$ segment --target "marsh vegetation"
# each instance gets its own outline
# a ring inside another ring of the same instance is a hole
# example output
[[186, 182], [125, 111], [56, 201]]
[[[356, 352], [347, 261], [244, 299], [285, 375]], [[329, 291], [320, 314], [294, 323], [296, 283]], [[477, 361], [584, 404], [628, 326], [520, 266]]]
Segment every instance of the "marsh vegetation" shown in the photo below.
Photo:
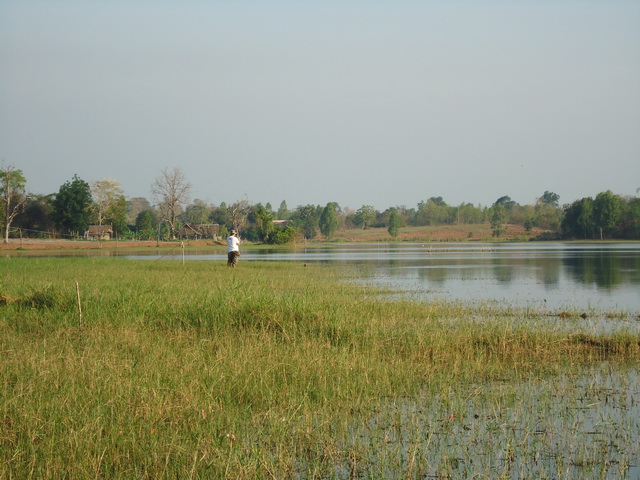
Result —
[[634, 331], [595, 332], [588, 328], [558, 329], [532, 312], [393, 298], [369, 286], [346, 281], [345, 273], [327, 265], [249, 261], [230, 273], [222, 262], [137, 261], [115, 258], [1, 258], [0, 289], [0, 478], [428, 478], [633, 478], [638, 472], [638, 367], [640, 340]]

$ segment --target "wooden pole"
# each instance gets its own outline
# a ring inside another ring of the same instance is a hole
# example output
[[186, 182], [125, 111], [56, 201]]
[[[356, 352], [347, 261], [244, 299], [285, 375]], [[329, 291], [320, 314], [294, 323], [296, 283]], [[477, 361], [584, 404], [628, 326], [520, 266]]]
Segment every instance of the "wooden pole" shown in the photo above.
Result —
[[83, 322], [82, 315], [81, 298], [80, 293], [79, 284], [77, 280], [76, 282], [76, 289], [78, 306], [79, 316], [79, 324], [81, 327]]

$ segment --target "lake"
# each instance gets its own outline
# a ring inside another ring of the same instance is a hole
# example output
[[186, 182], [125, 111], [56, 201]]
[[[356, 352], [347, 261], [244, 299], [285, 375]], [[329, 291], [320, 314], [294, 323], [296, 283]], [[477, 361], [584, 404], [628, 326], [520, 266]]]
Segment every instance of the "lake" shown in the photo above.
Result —
[[[359, 278], [371, 284], [399, 289], [418, 298], [479, 303], [496, 302], [505, 305], [535, 309], [593, 311], [634, 315], [640, 314], [640, 243], [550, 243], [383, 243], [314, 245], [256, 250], [243, 250], [240, 262], [260, 260], [302, 262], [310, 264], [316, 262], [329, 263], [357, 269]], [[206, 260], [226, 262], [226, 247], [212, 247], [207, 250], [194, 251], [177, 248], [169, 253], [156, 251], [143, 255], [128, 255], [127, 258], [142, 259]]]

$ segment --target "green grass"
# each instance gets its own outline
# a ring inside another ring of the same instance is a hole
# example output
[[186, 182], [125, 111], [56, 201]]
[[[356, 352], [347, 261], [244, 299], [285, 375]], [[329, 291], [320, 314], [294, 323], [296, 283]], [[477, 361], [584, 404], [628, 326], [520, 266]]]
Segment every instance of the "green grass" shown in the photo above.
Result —
[[[224, 262], [135, 261], [104, 258], [0, 258], [0, 478], [343, 478], [351, 472], [415, 472], [410, 461], [393, 455], [372, 457], [365, 451], [382, 451], [385, 439], [372, 434], [366, 447], [351, 437], [364, 424], [401, 399], [438, 398], [452, 387], [541, 378], [585, 362], [638, 360], [640, 354], [639, 337], [629, 334], [562, 333], [549, 328], [531, 328], [512, 311], [474, 311], [458, 304], [426, 304], [403, 300], [389, 300], [367, 287], [343, 280], [343, 274], [329, 267], [271, 262], [244, 262], [234, 271], [227, 270]], [[452, 470], [451, 459], [441, 458], [441, 471]]]

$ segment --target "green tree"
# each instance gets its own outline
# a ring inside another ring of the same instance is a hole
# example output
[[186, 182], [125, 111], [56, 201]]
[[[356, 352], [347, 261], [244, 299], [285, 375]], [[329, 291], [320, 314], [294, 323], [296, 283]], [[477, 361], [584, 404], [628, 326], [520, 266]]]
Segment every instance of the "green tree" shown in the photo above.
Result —
[[90, 222], [91, 214], [90, 210], [92, 203], [91, 193], [89, 184], [74, 174], [73, 180], [65, 182], [60, 188], [53, 202], [53, 215], [56, 225], [64, 232], [73, 234], [77, 234], [87, 229]]
[[152, 206], [146, 198], [142, 197], [135, 197], [127, 199], [127, 223], [131, 225], [135, 225], [139, 214], [146, 210], [152, 210]]
[[328, 240], [332, 239], [338, 227], [338, 221], [336, 209], [337, 204], [334, 202], [330, 202], [324, 208], [319, 220], [319, 227], [321, 232]]
[[530, 233], [535, 225], [533, 219], [527, 219], [524, 223], [523, 225], [527, 233]]
[[354, 219], [357, 225], [363, 227], [361, 228], [366, 229], [376, 217], [376, 212], [373, 206], [369, 205], [363, 205], [356, 211]]
[[296, 211], [292, 217], [294, 223], [302, 232], [305, 238], [311, 239], [316, 237], [319, 217], [321, 213], [321, 206], [317, 207], [311, 204], [297, 207]]
[[196, 199], [193, 203], [187, 206], [184, 213], [180, 217], [181, 221], [185, 223], [194, 224], [204, 224], [208, 223], [208, 219], [211, 212], [211, 208], [202, 200]]
[[276, 215], [277, 219], [282, 220], [286, 220], [290, 218], [290, 213], [288, 209], [287, 204], [285, 200], [284, 199], [281, 203]]
[[621, 232], [623, 238], [632, 239], [640, 239], [640, 198], [635, 197], [628, 200], [624, 209], [621, 220]]
[[388, 227], [388, 231], [390, 235], [394, 238], [398, 236], [401, 225], [401, 219], [398, 213], [397, 209], [393, 208], [389, 214]]
[[259, 239], [263, 242], [269, 244], [273, 243], [273, 239], [272, 237], [275, 231], [275, 227], [273, 223], [273, 219], [271, 214], [262, 204], [258, 204], [255, 208], [254, 215], [257, 224]]
[[29, 230], [30, 236], [43, 237], [56, 228], [52, 218], [53, 206], [52, 204], [54, 195], [49, 195], [32, 195], [28, 196], [23, 215], [16, 217], [15, 224], [20, 228], [24, 230]]
[[401, 220], [401, 226], [412, 225], [415, 217], [415, 208], [408, 208], [403, 205], [393, 207], [398, 214]]
[[512, 200], [509, 196], [503, 196], [496, 200], [497, 201], [493, 204], [495, 205], [499, 205], [503, 206], [505, 210], [509, 210], [516, 205], [516, 202]]
[[545, 190], [544, 194], [540, 197], [538, 204], [539, 203], [546, 205], [549, 205], [558, 208], [559, 206], [559, 202], [560, 196], [557, 194], [552, 192], [546, 191]]
[[623, 208], [623, 203], [621, 198], [610, 191], [606, 191], [598, 194], [594, 201], [594, 219], [600, 234], [600, 240], [606, 236], [610, 237], [615, 236], [616, 232]]
[[127, 220], [127, 203], [124, 195], [119, 195], [110, 202], [106, 212], [105, 213], [105, 222], [111, 225], [118, 236], [121, 237], [130, 231]]
[[8, 243], [10, 227], [14, 219], [23, 209], [27, 199], [25, 190], [26, 180], [21, 170], [16, 169], [11, 165], [0, 169], [0, 200], [2, 203], [2, 212], [4, 223], [4, 243]]
[[584, 238], [593, 238], [596, 227], [594, 215], [594, 203], [592, 197], [586, 197], [579, 201], [579, 213], [576, 220], [578, 228], [583, 234]]
[[221, 226], [225, 226], [230, 229], [231, 225], [231, 218], [230, 213], [227, 206], [225, 202], [223, 202], [217, 207], [213, 207], [208, 217], [209, 221], [216, 223]]
[[520, 223], [524, 223], [527, 219], [526, 214], [520, 206], [508, 196], [506, 195], [499, 198], [494, 204], [495, 205], [502, 206], [504, 209], [504, 218], [503, 223], [514, 223], [512, 224]]
[[562, 219], [562, 210], [552, 204], [539, 202], [535, 205], [534, 209], [533, 224], [543, 229], [555, 231], [559, 230]]
[[431, 197], [425, 202], [420, 202], [418, 205], [418, 210], [416, 213], [416, 224], [421, 225], [431, 225], [450, 224], [456, 221], [458, 212], [456, 208], [449, 207], [443, 199], [442, 197]]
[[120, 201], [123, 197], [123, 193], [119, 183], [115, 180], [107, 178], [91, 182], [90, 187], [93, 205], [98, 225], [103, 225], [108, 210], [112, 207], [112, 203]]
[[505, 231], [504, 224], [506, 217], [505, 207], [500, 204], [494, 204], [492, 208], [492, 213], [490, 219], [493, 236], [500, 237]]
[[146, 240], [153, 239], [156, 235], [156, 225], [159, 223], [154, 211], [149, 209], [139, 213], [135, 223], [136, 229], [138, 233], [140, 239]]
[[291, 225], [288, 225], [280, 228], [276, 228], [275, 232], [273, 236], [273, 243], [280, 245], [291, 243], [294, 241], [298, 233], [296, 228]]
[[565, 238], [593, 238], [596, 229], [593, 212], [593, 199], [588, 197], [575, 201], [564, 208], [564, 216], [561, 225], [561, 229], [562, 233]]
[[483, 208], [477, 207], [470, 203], [461, 203], [457, 211], [457, 224], [479, 224], [484, 223], [485, 219], [485, 212]]

